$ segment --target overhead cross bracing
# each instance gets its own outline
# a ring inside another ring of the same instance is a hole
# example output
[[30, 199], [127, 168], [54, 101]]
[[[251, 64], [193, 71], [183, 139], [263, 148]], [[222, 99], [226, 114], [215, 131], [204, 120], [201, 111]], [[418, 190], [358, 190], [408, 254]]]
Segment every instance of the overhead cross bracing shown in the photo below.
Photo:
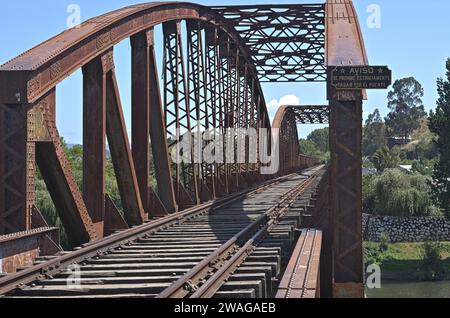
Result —
[[301, 5], [265, 5], [243, 6], [229, 6], [211, 7], [232, 23], [242, 39], [246, 44], [253, 58], [261, 82], [326, 82], [325, 49], [325, 4], [303, 4]]
[[300, 106], [287, 106], [287, 109], [293, 111], [298, 123], [303, 124], [329, 124], [329, 105], [302, 105]]

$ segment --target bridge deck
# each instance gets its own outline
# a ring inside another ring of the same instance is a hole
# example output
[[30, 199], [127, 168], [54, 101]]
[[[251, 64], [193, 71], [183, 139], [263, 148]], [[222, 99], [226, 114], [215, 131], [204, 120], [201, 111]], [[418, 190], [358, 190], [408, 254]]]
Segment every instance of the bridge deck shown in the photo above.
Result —
[[[96, 297], [100, 298], [115, 297], [155, 297], [184, 278], [205, 260], [211, 261], [214, 254], [235, 239], [226, 253], [215, 259], [208, 268], [209, 274], [202, 278], [214, 280], [213, 274], [225, 268], [230, 268], [230, 274], [222, 282], [219, 278], [218, 288], [210, 295], [217, 297], [255, 297], [259, 298], [272, 297], [276, 289], [274, 283], [279, 279], [282, 268], [286, 265], [294, 240], [294, 231], [301, 226], [301, 215], [305, 210], [320, 181], [322, 169], [313, 169], [302, 174], [293, 174], [256, 188], [253, 192], [241, 195], [210, 210], [178, 217], [175, 222], [164, 223], [142, 233], [134, 239], [126, 239], [126, 233], [137, 229], [128, 230], [121, 234], [124, 237], [113, 245], [88, 245], [73, 253], [80, 254], [69, 262], [71, 253], [55, 258], [41, 257], [33, 267], [0, 280], [0, 291], [7, 292], [8, 297], [54, 297], [75, 298]], [[228, 263], [243, 248], [249, 252], [238, 263]], [[183, 284], [183, 291], [192, 283], [190, 296], [205, 284], [194, 285], [195, 279]], [[262, 225], [265, 229], [262, 236], [253, 241], [249, 250], [248, 237], [257, 237]], [[37, 266], [40, 273], [47, 272], [46, 277], [38, 276], [34, 279], [30, 278]], [[18, 289], [10, 287], [20, 284], [25, 278], [31, 281]], [[270, 211], [279, 213], [267, 218], [263, 217]], [[62, 265], [51, 269], [56, 262]]]

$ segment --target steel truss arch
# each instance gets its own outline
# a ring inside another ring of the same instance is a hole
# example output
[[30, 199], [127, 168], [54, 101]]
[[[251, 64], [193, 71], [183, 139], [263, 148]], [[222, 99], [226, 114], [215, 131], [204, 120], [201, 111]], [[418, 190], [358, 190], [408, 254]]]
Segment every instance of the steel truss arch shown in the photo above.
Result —
[[[0, 66], [0, 123], [0, 233], [9, 233], [32, 228], [32, 213], [37, 213], [34, 194], [35, 161], [39, 167], [73, 246], [106, 236], [116, 231], [140, 224], [153, 217], [175, 212], [244, 188], [267, 178], [259, 174], [260, 162], [249, 162], [252, 139], [239, 131], [229, 132], [226, 128], [271, 128], [270, 121], [258, 75], [247, 48], [234, 28], [213, 9], [190, 3], [149, 3], [128, 7], [91, 19], [48, 40]], [[56, 125], [56, 86], [71, 74], [81, 68], [83, 72], [83, 177], [83, 190], [78, 188], [64, 151]], [[188, 156], [193, 162], [177, 166], [170, 158], [169, 147], [179, 128], [192, 137], [198, 127], [201, 134], [212, 129], [226, 135], [223, 161], [214, 164], [196, 163], [197, 153], [192, 145]], [[115, 72], [114, 45], [127, 38], [131, 38], [132, 54], [132, 137], [129, 141]], [[108, 139], [122, 203], [125, 214], [123, 218], [105, 190], [106, 139]], [[154, 27], [162, 23], [164, 40], [163, 87], [160, 83], [156, 60]], [[187, 51], [183, 49], [180, 21], [187, 21]], [[154, 163], [157, 188], [149, 187], [150, 160]], [[245, 158], [244, 162], [227, 162], [226, 154], [231, 148], [234, 159]], [[287, 149], [285, 143], [293, 141], [282, 139], [283, 149]], [[287, 170], [296, 168], [291, 162]], [[260, 147], [259, 138], [256, 143]]]

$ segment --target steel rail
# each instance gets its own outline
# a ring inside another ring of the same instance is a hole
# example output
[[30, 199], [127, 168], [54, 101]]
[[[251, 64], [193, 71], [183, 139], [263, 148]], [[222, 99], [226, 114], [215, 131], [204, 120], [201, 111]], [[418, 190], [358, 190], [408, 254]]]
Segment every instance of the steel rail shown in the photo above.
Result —
[[183, 298], [187, 296], [194, 298], [214, 297], [214, 295], [226, 281], [231, 274], [245, 261], [246, 257], [250, 255], [255, 247], [270, 230], [275, 223], [284, 213], [318, 176], [317, 170], [303, 182], [283, 195], [279, 203], [271, 207], [262, 215], [201, 262], [190, 271], [158, 295], [157, 298]]
[[16, 273], [12, 274], [0, 279], [0, 297], [16, 289], [43, 278], [50, 278], [57, 273], [61, 271], [68, 265], [81, 262], [92, 257], [103, 253], [130, 242], [139, 238], [169, 224], [197, 216], [209, 213], [227, 206], [243, 197], [258, 193], [269, 187], [282, 182], [290, 178], [294, 173], [264, 182], [254, 187], [229, 196], [224, 197], [217, 200], [208, 202], [203, 204], [148, 223], [113, 235], [104, 239], [82, 245], [79, 249], [73, 251], [66, 254]]
[[252, 254], [255, 248], [271, 230], [277, 221], [306, 189], [316, 179], [317, 175], [314, 175], [310, 177], [303, 183], [293, 189], [286, 199], [287, 201], [282, 208], [277, 208], [278, 211], [272, 211], [272, 214], [265, 226], [252, 236], [227, 263], [191, 296], [191, 298], [204, 298], [213, 297], [218, 290], [223, 286], [232, 274], [246, 259], [246, 258]]

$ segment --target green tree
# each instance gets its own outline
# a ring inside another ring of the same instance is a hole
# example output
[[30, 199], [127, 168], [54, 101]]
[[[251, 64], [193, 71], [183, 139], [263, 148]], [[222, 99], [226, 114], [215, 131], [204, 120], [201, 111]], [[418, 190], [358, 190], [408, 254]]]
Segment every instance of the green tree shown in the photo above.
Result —
[[394, 81], [393, 90], [388, 93], [388, 107], [391, 111], [387, 116], [385, 120], [387, 129], [389, 136], [402, 138], [405, 144], [411, 132], [420, 127], [420, 119], [426, 116], [422, 100], [424, 93], [424, 91], [420, 83], [414, 77], [409, 77]]
[[415, 160], [412, 164], [412, 171], [415, 172], [419, 173], [423, 175], [430, 176], [430, 178], [433, 174], [435, 162], [434, 160], [430, 160], [425, 158], [421, 158], [420, 160]]
[[436, 143], [440, 154], [439, 159], [435, 167], [433, 176], [435, 193], [445, 214], [450, 218], [450, 59], [448, 59], [446, 65], [447, 72], [446, 75], [446, 79], [439, 78], [437, 82], [439, 98], [437, 102], [437, 107], [435, 112], [432, 111], [430, 115], [430, 130], [437, 135]]
[[317, 155], [319, 151], [317, 148], [315, 143], [309, 140], [305, 139], [300, 139], [299, 144], [300, 142], [300, 149], [303, 154], [311, 156]]
[[307, 140], [312, 141], [316, 146], [318, 150], [324, 153], [328, 152], [329, 150], [329, 128], [325, 128], [321, 129], [318, 129], [313, 131], [307, 138]]
[[407, 216], [421, 216], [440, 215], [440, 210], [436, 207], [431, 195], [431, 178], [417, 173], [404, 173], [397, 169], [389, 169], [380, 175], [376, 175], [369, 178], [364, 178], [363, 191], [363, 205], [366, 213], [381, 215], [398, 216], [404, 217]]
[[376, 151], [374, 155], [371, 158], [371, 160], [378, 172], [382, 173], [385, 169], [396, 168], [401, 164], [400, 149], [397, 147], [391, 148], [391, 149], [385, 146]]
[[365, 156], [371, 156], [379, 149], [386, 145], [386, 127], [381, 117], [378, 108], [373, 113], [369, 115], [366, 121], [365, 126], [363, 132], [363, 152]]

